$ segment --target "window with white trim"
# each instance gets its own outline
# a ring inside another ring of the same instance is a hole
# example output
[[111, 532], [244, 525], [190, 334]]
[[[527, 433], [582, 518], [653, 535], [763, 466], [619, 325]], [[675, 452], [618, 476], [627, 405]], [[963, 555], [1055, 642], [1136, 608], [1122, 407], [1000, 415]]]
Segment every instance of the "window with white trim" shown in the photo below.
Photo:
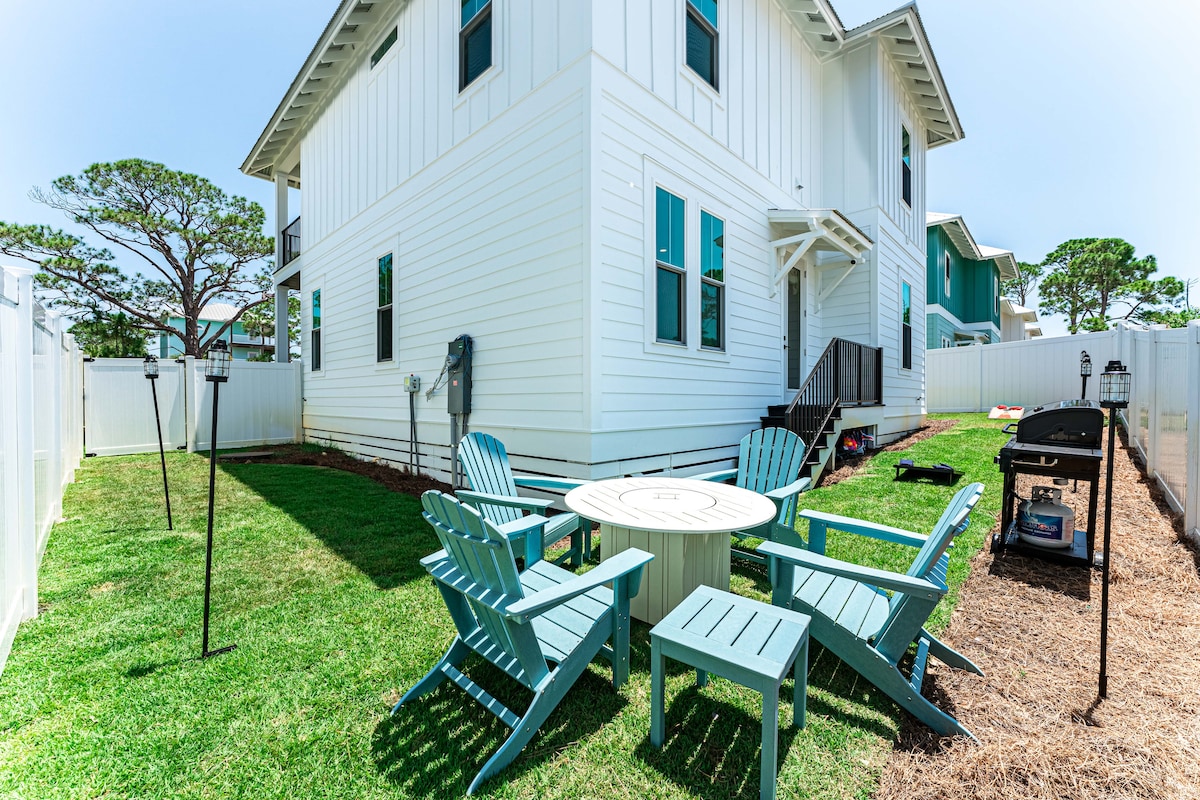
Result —
[[951, 294], [951, 257], [948, 251], [946, 252], [944, 258], [944, 295], [948, 298]]
[[724, 220], [701, 210], [700, 220], [700, 332], [702, 348], [720, 350], [725, 349], [725, 330], [724, 307], [725, 299]]
[[687, 66], [712, 87], [718, 90], [718, 0], [685, 0], [685, 57]]
[[900, 365], [902, 369], [912, 369], [912, 335], [911, 312], [911, 286], [906, 282], [902, 282], [901, 289], [901, 340]]
[[902, 124], [901, 151], [901, 200], [911, 208], [912, 204], [912, 149], [911, 136], [907, 127]]
[[311, 371], [319, 371], [321, 367], [321, 358], [322, 354], [321, 341], [321, 289], [312, 291], [312, 303], [310, 313], [311, 349]]
[[473, 81], [492, 66], [492, 0], [461, 0], [459, 50], [459, 60], [460, 72], [459, 91], [466, 89]]
[[393, 255], [389, 253], [377, 259], [378, 304], [377, 313], [377, 362], [391, 361], [393, 357]]
[[655, 228], [655, 250], [656, 340], [662, 342], [686, 344], [686, 318], [685, 314], [686, 280], [685, 242], [686, 232], [686, 204], [683, 199], [660, 187], [656, 187]]
[[370, 61], [370, 66], [372, 69], [379, 63], [398, 40], [398, 27], [394, 27], [372, 54]]

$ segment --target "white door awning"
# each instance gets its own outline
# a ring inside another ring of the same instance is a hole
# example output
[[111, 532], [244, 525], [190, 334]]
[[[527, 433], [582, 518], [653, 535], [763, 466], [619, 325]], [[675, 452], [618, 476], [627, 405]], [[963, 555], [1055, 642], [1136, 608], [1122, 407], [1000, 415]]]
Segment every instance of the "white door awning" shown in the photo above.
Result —
[[774, 231], [783, 235], [770, 243], [776, 254], [777, 268], [770, 281], [769, 296], [774, 297], [781, 283], [791, 269], [809, 253], [833, 252], [840, 256], [833, 261], [823, 260], [823, 264], [839, 263], [848, 267], [836, 282], [841, 282], [873, 246], [873, 241], [835, 209], [801, 209], [797, 210], [771, 209], [768, 213], [768, 220]]

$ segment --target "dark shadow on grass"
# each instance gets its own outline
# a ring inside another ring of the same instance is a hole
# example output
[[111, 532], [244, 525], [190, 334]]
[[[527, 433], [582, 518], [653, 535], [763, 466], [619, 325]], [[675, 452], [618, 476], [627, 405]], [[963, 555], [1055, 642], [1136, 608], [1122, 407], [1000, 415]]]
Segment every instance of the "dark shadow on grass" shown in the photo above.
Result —
[[[635, 750], [637, 756], [671, 782], [706, 800], [721, 800], [725, 798], [753, 798], [759, 796], [760, 779], [762, 723], [761, 717], [710, 697], [693, 685], [681, 692], [666, 698], [666, 736], [662, 749], [651, 746], [648, 735]], [[799, 728], [789, 725], [778, 730], [778, 763], [782, 764]]]
[[[511, 730], [448, 680], [432, 692], [405, 704], [395, 716], [385, 715], [376, 727], [370, 745], [376, 769], [384, 778], [416, 797], [462, 797], [477, 773], [506, 740]], [[590, 668], [580, 677], [537, 734], [494, 780], [510, 781], [595, 733], [619, 714], [627, 701], [612, 688], [607, 663], [601, 660], [599, 669]], [[474, 657], [467, 671], [471, 677], [517, 714], [523, 714], [533, 695], [492, 666]]]
[[221, 464], [220, 469], [246, 486], [314, 535], [340, 557], [358, 569], [380, 589], [390, 589], [426, 575], [418, 560], [440, 547], [432, 530], [422, 517], [419, 498], [391, 491], [362, 476], [324, 467], [248, 463], [244, 464]]

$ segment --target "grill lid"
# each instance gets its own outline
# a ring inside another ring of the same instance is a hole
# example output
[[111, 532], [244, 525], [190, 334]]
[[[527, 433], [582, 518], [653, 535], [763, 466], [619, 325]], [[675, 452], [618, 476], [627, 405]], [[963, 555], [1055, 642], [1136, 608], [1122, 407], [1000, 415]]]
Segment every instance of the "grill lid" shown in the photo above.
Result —
[[1026, 412], [1017, 423], [1015, 434], [1016, 442], [1021, 443], [1095, 448], [1100, 446], [1104, 425], [1104, 413], [1097, 402], [1088, 400], [1066, 400], [1037, 407]]

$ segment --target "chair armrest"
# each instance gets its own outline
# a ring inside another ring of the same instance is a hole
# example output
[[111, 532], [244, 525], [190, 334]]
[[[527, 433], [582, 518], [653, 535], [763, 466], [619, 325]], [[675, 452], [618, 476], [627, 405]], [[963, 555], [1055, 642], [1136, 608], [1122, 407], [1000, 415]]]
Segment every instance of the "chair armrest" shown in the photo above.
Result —
[[737, 474], [737, 468], [731, 468], [723, 470], [687, 476], [687, 479], [721, 482], [725, 482], [734, 479]]
[[813, 524], [883, 540], [918, 547], [922, 547], [928, 537], [901, 529], [853, 518], [811, 510], [801, 510], [798, 515]]
[[625, 575], [641, 570], [643, 566], [655, 557], [651, 554], [632, 547], [610, 558], [591, 570], [559, 585], [539, 591], [508, 606], [504, 614], [521, 622], [525, 622], [577, 596]]
[[946, 590], [929, 581], [901, 574], [855, 564], [772, 542], [764, 542], [756, 550], [772, 559], [777, 559], [785, 563], [807, 568], [819, 572], [849, 579], [913, 596], [924, 596], [930, 599], [935, 599], [945, 594]]
[[552, 506], [553, 501], [540, 499], [497, 495], [460, 489], [455, 491], [456, 497], [464, 503], [473, 507], [480, 504], [492, 505], [517, 508], [533, 512], [543, 512]]
[[591, 481], [541, 476], [514, 475], [513, 478], [515, 486], [527, 488], [562, 490], [567, 491], [592, 482]]
[[773, 500], [783, 500], [808, 490], [811, 486], [811, 478], [805, 477], [785, 486], [766, 492], [765, 496]]
[[435, 565], [448, 558], [448, 553], [444, 548], [420, 559], [419, 564], [427, 570], [430, 570]]
[[542, 560], [544, 552], [544, 531], [548, 518], [539, 514], [530, 514], [496, 526], [496, 529], [511, 543], [524, 538], [523, 553], [526, 568], [538, 561]]

